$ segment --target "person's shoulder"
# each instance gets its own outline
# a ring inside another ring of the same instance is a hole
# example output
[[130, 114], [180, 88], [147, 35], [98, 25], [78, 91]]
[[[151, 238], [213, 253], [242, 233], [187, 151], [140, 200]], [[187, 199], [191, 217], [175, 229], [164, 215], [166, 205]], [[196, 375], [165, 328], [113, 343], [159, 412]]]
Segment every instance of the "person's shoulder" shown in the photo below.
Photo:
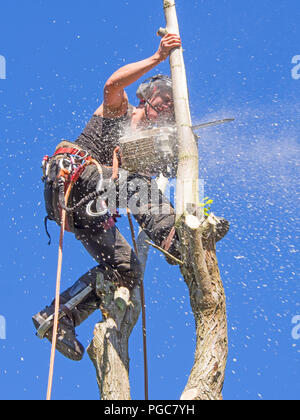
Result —
[[135, 107], [129, 103], [126, 109], [122, 113], [118, 111], [116, 112], [112, 109], [104, 109], [103, 103], [97, 110], [96, 110], [92, 117], [97, 119], [98, 118], [107, 120], [122, 119], [131, 118], [133, 111]]

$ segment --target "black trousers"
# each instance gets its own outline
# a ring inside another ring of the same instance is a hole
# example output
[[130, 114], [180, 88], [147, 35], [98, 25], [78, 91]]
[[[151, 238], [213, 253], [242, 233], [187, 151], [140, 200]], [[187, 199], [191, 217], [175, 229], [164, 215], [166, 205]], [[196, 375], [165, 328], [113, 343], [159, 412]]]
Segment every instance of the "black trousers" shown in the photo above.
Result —
[[[65, 303], [77, 293], [88, 285], [92, 285], [95, 291], [97, 272], [101, 271], [105, 278], [112, 280], [118, 284], [123, 285], [131, 289], [140, 283], [142, 273], [139, 260], [132, 248], [116, 226], [103, 230], [103, 216], [96, 217], [88, 215], [84, 205], [73, 213], [74, 232], [76, 237], [83, 245], [89, 253], [97, 262], [98, 266], [86, 273], [70, 288], [61, 294], [61, 302]], [[161, 246], [175, 224], [175, 212], [169, 201], [158, 189], [156, 182], [149, 177], [138, 174], [132, 175], [120, 168], [119, 181], [115, 184], [110, 182], [112, 172], [111, 168], [103, 168], [104, 182], [108, 207], [112, 213], [116, 207], [128, 207], [138, 223], [154, 243]], [[96, 189], [99, 181], [99, 174], [97, 168], [93, 165], [87, 167], [73, 188], [72, 204], [79, 202], [82, 198]], [[98, 308], [99, 299], [94, 291], [74, 311], [75, 326], [79, 324]], [[180, 257], [176, 234], [169, 250], [174, 256]]]
[[[121, 169], [117, 184], [109, 183], [112, 173], [110, 168], [103, 168], [104, 184], [109, 209], [111, 213], [118, 207], [128, 207], [138, 223], [154, 243], [160, 246], [169, 234], [175, 223], [175, 211], [169, 201], [158, 189], [157, 182], [149, 177], [137, 174], [133, 175]], [[106, 231], [101, 228], [102, 218], [88, 216], [85, 205], [74, 213], [74, 229], [76, 237], [99, 264], [106, 264], [117, 273], [126, 287], [133, 287], [139, 283], [141, 274], [140, 263], [132, 248], [115, 225]], [[95, 166], [88, 166], [74, 187], [73, 202], [76, 203], [86, 195], [95, 190], [99, 180], [99, 174]], [[178, 257], [178, 242], [175, 237], [171, 251]]]

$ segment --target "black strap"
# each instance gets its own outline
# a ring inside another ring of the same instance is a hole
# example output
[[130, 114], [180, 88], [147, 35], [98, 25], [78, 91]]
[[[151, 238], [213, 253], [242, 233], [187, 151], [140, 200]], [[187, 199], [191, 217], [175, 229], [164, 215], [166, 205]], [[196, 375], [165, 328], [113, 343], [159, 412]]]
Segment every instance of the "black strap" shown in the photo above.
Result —
[[[65, 181], [63, 177], [58, 178], [58, 188], [59, 190], [58, 201], [60, 208], [64, 210], [68, 213], [72, 213], [81, 207], [95, 200], [99, 197], [104, 194], [103, 190], [98, 191], [94, 191], [90, 193], [83, 198], [76, 204], [72, 207], [69, 207], [65, 205]], [[105, 200], [105, 197], [102, 198]]]
[[75, 320], [72, 312], [66, 305], [62, 304], [60, 304], [60, 310], [62, 310], [65, 314], [74, 324], [75, 326]]
[[46, 233], [49, 239], [48, 245], [50, 246], [51, 244], [51, 237], [48, 231], [47, 224], [48, 220], [51, 220], [48, 215], [44, 218], [44, 224]]
[[156, 107], [151, 104], [149, 100], [145, 100], [146, 104], [147, 104], [158, 114], [160, 114], [160, 110]]

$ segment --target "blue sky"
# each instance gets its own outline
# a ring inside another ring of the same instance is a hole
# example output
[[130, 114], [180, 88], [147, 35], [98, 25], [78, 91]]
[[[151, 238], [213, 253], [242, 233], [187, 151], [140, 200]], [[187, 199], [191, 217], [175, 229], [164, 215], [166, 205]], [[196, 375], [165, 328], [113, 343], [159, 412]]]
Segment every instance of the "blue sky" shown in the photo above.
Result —
[[[300, 3], [295, 0], [241, 2], [234, 0], [213, 0], [191, 1], [176, 0], [184, 48], [193, 121], [197, 123], [225, 117], [235, 117], [234, 124], [203, 130], [199, 148], [200, 178], [205, 179], [205, 195], [214, 199], [213, 212], [231, 221], [231, 231], [218, 247], [219, 264], [227, 296], [229, 336], [229, 356], [224, 391], [224, 399], [299, 399], [300, 379], [300, 341], [292, 337], [293, 317], [300, 315], [299, 296], [299, 99], [300, 79], [292, 78], [292, 58], [300, 54], [298, 26], [300, 15]], [[0, 339], [0, 399], [45, 399], [51, 348], [47, 341], [40, 341], [35, 337], [31, 316], [51, 301], [54, 295], [59, 227], [50, 224], [54, 244], [48, 248], [43, 226], [44, 209], [40, 167], [42, 156], [52, 153], [60, 139], [75, 140], [101, 101], [103, 84], [114, 70], [127, 63], [143, 59], [154, 53], [158, 45], [156, 30], [165, 24], [161, 1], [80, 1], [12, 0], [1, 5], [0, 24], [0, 55], [6, 60], [6, 80], [0, 80], [0, 138], [1, 142], [0, 213], [2, 221], [0, 319], [6, 321], [6, 339]], [[167, 265], [159, 253], [151, 251], [145, 280], [149, 351], [150, 399], [178, 399], [184, 387], [193, 361], [195, 341], [193, 317], [190, 310], [188, 292], [178, 269]], [[53, 399], [98, 399], [94, 369], [87, 356], [78, 365], [56, 354]], [[66, 235], [63, 268], [63, 290], [96, 264], [72, 235]], [[143, 368], [141, 326], [139, 322], [130, 341], [132, 398], [143, 399]], [[80, 339], [86, 347], [91, 339], [94, 324], [100, 320], [100, 314], [95, 314], [78, 329]], [[119, 228], [129, 238], [127, 220], [119, 221]], [[168, 62], [151, 72], [169, 73]], [[136, 85], [127, 90], [134, 105]]]

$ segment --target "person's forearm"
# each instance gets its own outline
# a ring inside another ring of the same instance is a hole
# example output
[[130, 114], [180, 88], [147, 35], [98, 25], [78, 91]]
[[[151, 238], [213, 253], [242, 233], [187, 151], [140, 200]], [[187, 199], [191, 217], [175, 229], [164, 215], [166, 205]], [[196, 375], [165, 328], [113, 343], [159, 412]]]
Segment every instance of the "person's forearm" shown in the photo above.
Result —
[[161, 57], [157, 53], [152, 56], [144, 60], [134, 63], [129, 64], [119, 69], [110, 77], [106, 83], [106, 87], [114, 88], [114, 87], [118, 90], [123, 89], [132, 84], [142, 77], [142, 76], [155, 67], [162, 61]]

